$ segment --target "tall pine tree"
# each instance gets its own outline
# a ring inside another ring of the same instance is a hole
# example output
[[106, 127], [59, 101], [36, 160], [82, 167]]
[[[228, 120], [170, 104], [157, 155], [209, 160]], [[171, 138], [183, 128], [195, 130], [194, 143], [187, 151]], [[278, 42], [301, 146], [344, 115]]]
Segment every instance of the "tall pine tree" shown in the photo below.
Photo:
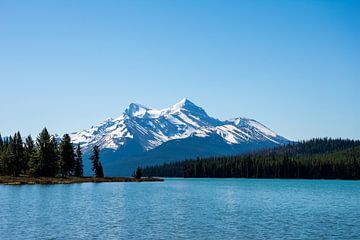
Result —
[[7, 175], [17, 176], [19, 173], [18, 169], [20, 169], [20, 163], [18, 160], [18, 159], [15, 154], [16, 152], [16, 133], [13, 138], [11, 135], [8, 139], [8, 144], [6, 152], [5, 160], [6, 172]]
[[133, 177], [137, 179], [141, 179], [142, 175], [142, 169], [138, 166], [134, 173], [133, 172]]
[[83, 175], [83, 162], [81, 148], [79, 143], [76, 150], [75, 164], [74, 173], [74, 175], [78, 177], [82, 177]]
[[73, 174], [75, 166], [75, 158], [74, 149], [72, 145], [70, 136], [66, 133], [63, 137], [61, 142], [59, 146], [60, 168], [60, 169], [62, 176], [68, 176], [72, 174]]
[[100, 160], [99, 163], [99, 167], [97, 173], [97, 177], [103, 178], [104, 176], [104, 174], [102, 164]]
[[36, 145], [36, 151], [30, 162], [30, 173], [33, 175], [38, 176], [53, 177], [57, 175], [58, 169], [57, 162], [58, 158], [57, 154], [55, 138], [49, 134], [46, 128], [44, 128], [37, 138]]
[[15, 159], [13, 152], [13, 139], [11, 136], [6, 138], [3, 141], [2, 154], [0, 155], [1, 167], [1, 173], [4, 175], [14, 175], [14, 164], [16, 160]]
[[29, 173], [29, 167], [31, 159], [33, 156], [35, 152], [35, 145], [33, 140], [31, 136], [30, 134], [26, 139], [25, 142], [25, 152], [24, 156], [26, 164], [25, 170], [24, 168], [25, 173]]
[[3, 145], [4, 145], [3, 139], [1, 135], [1, 132], [0, 134], [0, 153], [3, 149]]
[[99, 148], [96, 144], [93, 148], [93, 154], [90, 158], [90, 159], [92, 162], [92, 169], [94, 173], [95, 177], [104, 177], [104, 175], [102, 165], [100, 161], [100, 153]]
[[20, 132], [16, 132], [14, 136], [14, 154], [16, 161], [16, 167], [15, 171], [16, 171], [15, 175], [17, 175], [21, 173], [25, 173], [25, 172], [27, 168], [27, 163], [25, 157], [25, 151], [24, 146]]

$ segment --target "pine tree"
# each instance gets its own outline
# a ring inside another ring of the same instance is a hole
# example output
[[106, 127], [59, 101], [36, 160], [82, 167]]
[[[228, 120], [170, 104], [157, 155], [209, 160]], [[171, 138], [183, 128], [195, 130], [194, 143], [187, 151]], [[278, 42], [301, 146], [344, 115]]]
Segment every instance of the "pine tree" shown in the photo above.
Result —
[[99, 167], [97, 173], [97, 177], [103, 178], [104, 177], [103, 166], [102, 168], [102, 164], [99, 160]]
[[17, 176], [18, 174], [18, 170], [20, 167], [20, 163], [18, 160], [18, 159], [15, 154], [16, 152], [16, 134], [12, 137], [11, 135], [8, 139], [8, 145], [7, 149], [5, 153], [6, 154], [5, 158], [5, 162], [6, 174], [8, 175]]
[[29, 174], [33, 176], [40, 176], [41, 169], [40, 168], [40, 164], [39, 149], [37, 146], [35, 151], [31, 156], [30, 154], [29, 165]]
[[12, 148], [10, 144], [11, 137], [7, 140], [9, 141], [5, 148], [4, 147], [3, 158], [3, 174], [6, 175], [14, 175], [14, 169], [13, 164], [15, 161], [15, 157], [13, 153]]
[[35, 145], [33, 140], [30, 134], [26, 139], [25, 142], [25, 153], [24, 155], [26, 166], [24, 170], [25, 170], [25, 173], [28, 173], [29, 171], [29, 167], [31, 159], [35, 152]]
[[104, 176], [101, 162], [100, 161], [100, 153], [99, 148], [96, 144], [93, 148], [93, 154], [90, 158], [90, 159], [92, 162], [92, 170], [94, 173], [95, 177], [102, 177]]
[[16, 161], [15, 175], [17, 175], [21, 173], [25, 173], [27, 169], [27, 165], [25, 157], [25, 151], [24, 146], [20, 132], [17, 132], [14, 136], [14, 154]]
[[59, 151], [60, 169], [62, 176], [68, 176], [72, 174], [74, 170], [75, 166], [75, 158], [74, 149], [72, 145], [70, 136], [66, 133], [63, 137], [61, 142], [59, 146]]
[[138, 166], [133, 175], [133, 177], [135, 177], [137, 179], [141, 179], [142, 175], [142, 169], [139, 167]]
[[31, 159], [30, 166], [30, 173], [36, 176], [55, 177], [58, 172], [57, 162], [58, 158], [57, 154], [55, 138], [49, 134], [46, 128], [44, 128], [37, 138], [36, 145], [36, 151]]
[[1, 133], [0, 134], [0, 153], [3, 149], [4, 143]]
[[81, 148], [79, 143], [76, 150], [75, 164], [74, 175], [78, 177], [83, 177], [83, 162]]
[[90, 159], [92, 162], [92, 171], [93, 171], [95, 176], [97, 175], [96, 173], [99, 166], [99, 149], [97, 145], [96, 144], [93, 148], [93, 154], [90, 158]]
[[5, 162], [6, 156], [7, 142], [7, 138], [3, 138], [5, 139], [2, 139], [2, 143], [3, 142], [0, 154], [0, 172], [2, 175], [6, 175], [6, 160]]

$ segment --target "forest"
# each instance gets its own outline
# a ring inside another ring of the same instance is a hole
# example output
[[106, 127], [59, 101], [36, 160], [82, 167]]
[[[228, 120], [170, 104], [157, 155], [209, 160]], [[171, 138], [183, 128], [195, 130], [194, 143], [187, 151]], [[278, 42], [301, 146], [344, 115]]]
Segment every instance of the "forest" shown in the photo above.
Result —
[[[23, 176], [46, 177], [69, 177], [67, 176], [83, 177], [83, 159], [80, 144], [74, 147], [68, 134], [64, 134], [63, 138], [59, 142], [54, 136], [49, 134], [48, 130], [45, 127], [34, 141], [30, 135], [24, 141], [19, 131], [12, 136], [3, 138], [0, 134], [0, 176]], [[104, 174], [100, 159], [100, 152], [98, 146], [94, 146], [93, 151], [93, 155], [89, 158], [92, 162], [92, 169], [96, 177], [104, 177]]]
[[252, 153], [235, 156], [225, 156], [205, 158], [200, 158], [182, 161], [155, 166], [144, 167], [142, 170], [143, 175], [147, 176], [170, 177], [199, 178], [276, 178], [299, 179], [360, 179], [360, 141], [339, 139], [324, 138], [299, 142], [295, 142], [275, 148]]

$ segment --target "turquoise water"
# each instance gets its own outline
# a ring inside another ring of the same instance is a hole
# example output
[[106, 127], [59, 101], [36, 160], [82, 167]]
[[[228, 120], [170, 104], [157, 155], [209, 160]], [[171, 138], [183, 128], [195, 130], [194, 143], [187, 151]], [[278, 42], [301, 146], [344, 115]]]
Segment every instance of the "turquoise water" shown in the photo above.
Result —
[[218, 239], [360, 239], [360, 181], [289, 180], [212, 179], [168, 179], [164, 182], [150, 183], [91, 183], [67, 185], [33, 186], [0, 186], [0, 239]]

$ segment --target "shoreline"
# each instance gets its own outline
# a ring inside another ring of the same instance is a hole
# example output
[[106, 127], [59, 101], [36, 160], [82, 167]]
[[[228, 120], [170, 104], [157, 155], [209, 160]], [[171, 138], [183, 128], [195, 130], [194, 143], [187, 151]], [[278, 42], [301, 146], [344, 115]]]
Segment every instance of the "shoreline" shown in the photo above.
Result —
[[45, 185], [56, 184], [64, 184], [87, 183], [93, 183], [116, 182], [161, 182], [165, 180], [161, 178], [144, 178], [138, 179], [130, 177], [106, 177], [102, 178], [90, 177], [39, 177], [21, 176], [17, 177], [7, 176], [0, 176], [0, 185], [30, 185], [41, 184]]

